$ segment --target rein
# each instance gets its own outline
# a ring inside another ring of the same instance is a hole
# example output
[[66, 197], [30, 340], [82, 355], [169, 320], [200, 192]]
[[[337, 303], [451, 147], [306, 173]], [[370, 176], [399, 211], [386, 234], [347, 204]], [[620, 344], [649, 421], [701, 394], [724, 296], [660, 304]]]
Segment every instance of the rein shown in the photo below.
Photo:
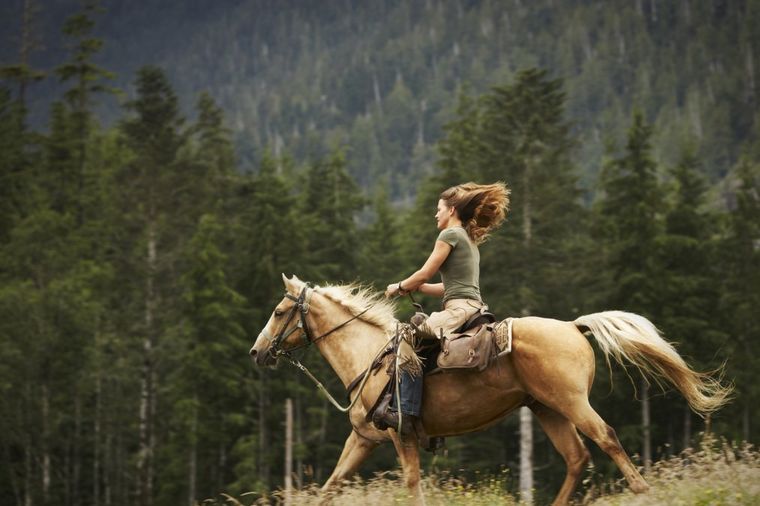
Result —
[[[369, 366], [363, 375], [355, 396], [346, 407], [341, 406], [318, 379], [299, 361], [291, 355], [292, 352], [305, 348], [342, 328], [360, 317], [372, 308], [372, 305], [351, 318], [319, 336], [313, 338], [305, 316], [309, 313], [310, 294], [307, 298], [307, 291], [314, 288], [310, 283], [306, 283], [300, 294], [297, 298], [286, 291], [285, 297], [295, 302], [291, 309], [285, 322], [278, 333], [272, 340], [269, 353], [275, 359], [282, 357], [305, 374], [338, 410], [345, 413], [351, 410], [356, 403], [362, 392], [373, 367]], [[299, 328], [303, 331], [306, 342], [288, 350], [279, 349], [280, 344]], [[288, 326], [295, 316], [296, 311], [300, 312], [300, 318], [297, 324], [286, 332]], [[373, 358], [371, 364], [386, 351], [387, 343], [385, 343]]]

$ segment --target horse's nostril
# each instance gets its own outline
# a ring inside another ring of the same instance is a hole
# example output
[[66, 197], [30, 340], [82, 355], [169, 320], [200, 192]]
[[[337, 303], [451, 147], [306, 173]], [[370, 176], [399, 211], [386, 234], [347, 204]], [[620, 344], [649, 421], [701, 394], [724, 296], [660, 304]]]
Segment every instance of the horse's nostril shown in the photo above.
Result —
[[257, 351], [253, 348], [250, 349], [249, 354], [253, 357], [255, 357], [257, 355]]

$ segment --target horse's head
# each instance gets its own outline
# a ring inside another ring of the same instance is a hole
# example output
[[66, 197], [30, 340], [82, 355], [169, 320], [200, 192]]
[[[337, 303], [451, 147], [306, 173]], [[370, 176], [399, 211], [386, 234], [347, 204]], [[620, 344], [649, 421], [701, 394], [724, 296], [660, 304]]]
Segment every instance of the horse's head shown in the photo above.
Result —
[[261, 366], [272, 365], [276, 363], [278, 354], [292, 349], [304, 343], [308, 338], [305, 322], [306, 315], [309, 310], [309, 302], [312, 290], [309, 286], [298, 279], [295, 275], [289, 280], [283, 273], [282, 277], [286, 290], [283, 298], [276, 306], [263, 330], [259, 334], [249, 353], [257, 364]]

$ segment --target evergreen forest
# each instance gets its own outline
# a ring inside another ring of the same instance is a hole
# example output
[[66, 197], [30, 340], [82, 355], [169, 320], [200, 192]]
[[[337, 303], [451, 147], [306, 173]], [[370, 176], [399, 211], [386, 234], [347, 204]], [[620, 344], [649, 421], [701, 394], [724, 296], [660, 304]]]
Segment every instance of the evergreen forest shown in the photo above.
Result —
[[[418, 270], [431, 251], [437, 234], [433, 218], [440, 191], [464, 181], [505, 181], [512, 191], [508, 220], [481, 248], [481, 292], [493, 312], [502, 317], [536, 315], [566, 320], [611, 308], [636, 312], [652, 320], [691, 365], [701, 371], [724, 370], [723, 383], [736, 386], [732, 403], [706, 420], [692, 413], [680, 395], [643, 379], [635, 367], [609, 369], [599, 351], [591, 402], [645, 471], [654, 462], [696, 446], [706, 433], [735, 442], [760, 443], [760, 115], [760, 2], [753, 0], [380, 0], [376, 1], [160, 0], [6, 0], [0, 8], [0, 505], [192, 505], [229, 496], [263, 501], [284, 485], [285, 404], [293, 405], [293, 480], [296, 488], [326, 481], [352, 427], [307, 378], [285, 363], [274, 369], [255, 367], [247, 353], [283, 294], [282, 272], [318, 284], [362, 283], [380, 290]], [[497, 475], [516, 493], [520, 474], [520, 419], [516, 414], [483, 432], [447, 439], [447, 453], [423, 456], [424, 472], [470, 481]], [[550, 501], [564, 479], [564, 462], [534, 422], [531, 471], [538, 504]], [[581, 488], [615, 482], [622, 477], [612, 461], [588, 440], [593, 461]], [[298, 356], [336, 397], [343, 397], [344, 386], [314, 348]], [[392, 444], [379, 449], [360, 470], [364, 478], [399, 467]], [[398, 300], [398, 319], [406, 320], [414, 310], [409, 300]], [[428, 313], [439, 309], [439, 300], [418, 296]]]

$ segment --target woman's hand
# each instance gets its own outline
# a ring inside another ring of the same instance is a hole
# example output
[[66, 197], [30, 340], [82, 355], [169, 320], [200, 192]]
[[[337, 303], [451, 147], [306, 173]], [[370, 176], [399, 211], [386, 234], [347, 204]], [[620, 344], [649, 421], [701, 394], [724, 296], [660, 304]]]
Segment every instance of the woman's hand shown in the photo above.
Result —
[[386, 298], [389, 298], [400, 294], [399, 283], [395, 283], [388, 285], [386, 290], [385, 293]]

